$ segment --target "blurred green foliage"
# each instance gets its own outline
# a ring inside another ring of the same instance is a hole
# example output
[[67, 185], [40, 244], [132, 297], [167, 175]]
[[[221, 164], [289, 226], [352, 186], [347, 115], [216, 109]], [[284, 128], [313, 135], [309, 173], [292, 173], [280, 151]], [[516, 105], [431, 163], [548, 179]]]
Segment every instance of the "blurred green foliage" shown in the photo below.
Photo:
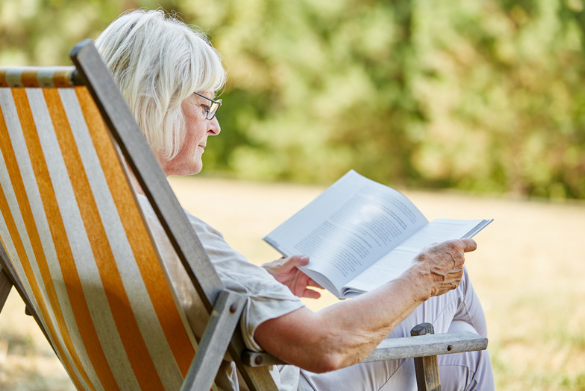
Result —
[[68, 63], [68, 51], [77, 41], [94, 37], [125, 9], [161, 7], [178, 12], [186, 23], [198, 25], [210, 34], [214, 45], [222, 54], [230, 75], [219, 117], [223, 130], [222, 136], [213, 139], [203, 159], [207, 170], [261, 180], [287, 180], [330, 183], [351, 168], [375, 180], [399, 186], [457, 188], [480, 193], [506, 193], [555, 199], [585, 198], [585, 91], [582, 86], [585, 73], [585, 17], [583, 0], [483, 0], [447, 2], [424, 0], [375, 1], [371, 0], [170, 0], [166, 1], [68, 0], [2, 0], [0, 7], [0, 65], [51, 65]]

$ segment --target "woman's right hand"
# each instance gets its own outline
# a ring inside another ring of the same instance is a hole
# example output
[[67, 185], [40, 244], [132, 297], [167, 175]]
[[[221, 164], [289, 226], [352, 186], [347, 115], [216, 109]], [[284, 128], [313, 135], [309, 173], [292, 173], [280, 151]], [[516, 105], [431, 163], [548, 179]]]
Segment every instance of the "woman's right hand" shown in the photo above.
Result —
[[303, 297], [317, 299], [321, 297], [320, 293], [310, 288], [317, 288], [324, 289], [321, 286], [301, 271], [298, 267], [307, 265], [310, 257], [298, 255], [292, 255], [294, 256], [279, 259], [261, 266], [270, 273], [276, 280], [285, 285], [290, 289], [292, 293], [298, 297]]
[[463, 265], [465, 261], [464, 253], [475, 251], [477, 247], [476, 242], [472, 239], [448, 240], [447, 241], [427, 247], [413, 260], [413, 268], [423, 284], [424, 288], [428, 289], [428, 297], [441, 295], [457, 287], [461, 281], [463, 274]]

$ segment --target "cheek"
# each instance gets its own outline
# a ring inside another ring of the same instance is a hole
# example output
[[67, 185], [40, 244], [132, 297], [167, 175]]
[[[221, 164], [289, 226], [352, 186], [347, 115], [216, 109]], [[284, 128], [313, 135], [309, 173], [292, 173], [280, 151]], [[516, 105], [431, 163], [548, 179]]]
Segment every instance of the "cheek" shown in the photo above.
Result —
[[200, 127], [188, 127], [187, 132], [182, 149], [186, 152], [187, 157], [192, 156], [196, 154], [201, 154], [202, 150], [199, 146], [201, 143], [205, 144], [204, 137], [205, 139], [205, 134], [204, 130]]
[[197, 126], [196, 126], [191, 133], [193, 140], [196, 145], [195, 146], [199, 145], [201, 143], [205, 144], [206, 135], [207, 135], [205, 124]]

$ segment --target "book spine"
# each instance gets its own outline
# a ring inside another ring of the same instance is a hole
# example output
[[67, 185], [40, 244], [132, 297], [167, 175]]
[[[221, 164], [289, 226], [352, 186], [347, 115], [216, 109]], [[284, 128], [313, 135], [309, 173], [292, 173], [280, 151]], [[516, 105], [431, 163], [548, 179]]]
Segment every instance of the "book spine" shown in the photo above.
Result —
[[488, 219], [490, 220], [483, 220], [479, 223], [472, 229], [466, 234], [462, 237], [462, 239], [467, 238], [471, 238], [473, 237], [480, 231], [493, 221], [493, 219]]

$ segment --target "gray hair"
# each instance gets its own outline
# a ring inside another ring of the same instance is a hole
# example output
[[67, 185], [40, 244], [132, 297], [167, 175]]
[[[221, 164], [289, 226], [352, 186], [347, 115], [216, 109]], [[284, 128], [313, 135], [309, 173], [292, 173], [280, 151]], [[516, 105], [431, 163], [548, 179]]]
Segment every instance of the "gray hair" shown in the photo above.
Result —
[[185, 122], [180, 103], [194, 92], [215, 92], [221, 89], [226, 81], [226, 73], [223, 67], [219, 53], [213, 48], [204, 33], [195, 30], [173, 17], [166, 17], [163, 10], [150, 11], [136, 10], [121, 16], [109, 25], [96, 40], [95, 44], [123, 95], [151, 147], [155, 153], [164, 159], [172, 159], [179, 151], [185, 136]]

